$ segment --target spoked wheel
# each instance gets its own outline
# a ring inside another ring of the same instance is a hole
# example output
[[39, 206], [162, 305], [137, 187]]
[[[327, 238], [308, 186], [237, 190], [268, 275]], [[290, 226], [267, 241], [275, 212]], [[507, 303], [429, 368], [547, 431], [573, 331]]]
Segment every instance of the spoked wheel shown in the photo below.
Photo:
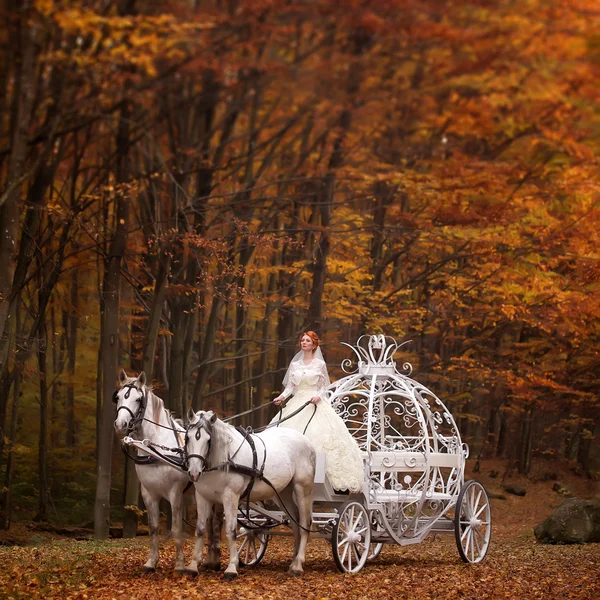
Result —
[[489, 546], [491, 534], [491, 511], [488, 497], [483, 487], [479, 482], [472, 480], [464, 484], [459, 494], [457, 502], [454, 521], [456, 542], [461, 559], [466, 562], [473, 563], [480, 562], [485, 556]]
[[[377, 558], [381, 552], [383, 546], [383, 542], [371, 542], [369, 547], [368, 560], [373, 560]], [[384, 526], [380, 523], [380, 517], [378, 512], [371, 512], [371, 531], [375, 532], [384, 530]]]
[[350, 500], [341, 507], [339, 515], [332, 532], [332, 551], [337, 568], [342, 572], [355, 573], [360, 571], [368, 559], [370, 547], [370, 521], [368, 512], [360, 502]]
[[239, 527], [237, 533], [236, 542], [238, 550], [238, 557], [240, 566], [253, 566], [258, 564], [263, 558], [267, 548], [269, 537], [267, 533], [256, 532], [251, 529], [247, 529], [244, 527]]
[[383, 543], [371, 543], [369, 547], [369, 551], [367, 559], [372, 560], [376, 559], [379, 555], [383, 547]]

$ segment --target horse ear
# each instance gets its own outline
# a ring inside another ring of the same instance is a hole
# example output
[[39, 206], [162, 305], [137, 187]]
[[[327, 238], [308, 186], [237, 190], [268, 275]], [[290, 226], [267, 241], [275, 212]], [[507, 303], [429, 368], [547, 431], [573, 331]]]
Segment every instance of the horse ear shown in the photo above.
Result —
[[188, 423], [192, 423], [194, 420], [196, 416], [195, 412], [194, 412], [193, 408], [190, 407], [188, 410], [187, 417]]
[[146, 385], [146, 375], [144, 371], [143, 371], [139, 374], [138, 379], [138, 383], [142, 386]]
[[211, 414], [210, 415], [209, 422], [212, 424], [214, 424], [217, 418], [217, 416], [214, 412], [210, 411]]
[[119, 381], [120, 385], [123, 385], [127, 379], [127, 376], [126, 372], [122, 369], [121, 368], [119, 375]]

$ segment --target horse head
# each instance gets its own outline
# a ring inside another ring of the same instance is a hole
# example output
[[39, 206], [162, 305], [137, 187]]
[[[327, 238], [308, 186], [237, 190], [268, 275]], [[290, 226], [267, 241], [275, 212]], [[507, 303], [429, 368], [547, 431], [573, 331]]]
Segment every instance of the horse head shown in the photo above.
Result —
[[124, 370], [121, 370], [119, 374], [119, 388], [113, 393], [113, 401], [117, 406], [117, 412], [114, 424], [115, 430], [118, 434], [131, 433], [143, 419], [147, 401], [146, 376], [143, 371], [136, 377], [128, 377]]
[[185, 459], [188, 474], [191, 480], [195, 482], [206, 468], [211, 447], [211, 440], [214, 435], [214, 430], [213, 426], [217, 419], [216, 415], [211, 411], [198, 411], [196, 414], [191, 408], [188, 414], [188, 425], [185, 438]]

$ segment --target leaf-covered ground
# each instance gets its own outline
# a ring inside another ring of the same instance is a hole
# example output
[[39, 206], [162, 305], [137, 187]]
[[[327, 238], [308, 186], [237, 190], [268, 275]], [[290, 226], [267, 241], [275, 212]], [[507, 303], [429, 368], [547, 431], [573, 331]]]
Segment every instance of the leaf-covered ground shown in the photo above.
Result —
[[[291, 579], [285, 572], [291, 559], [292, 538], [274, 537], [262, 562], [258, 567], [243, 569], [237, 581], [225, 582], [221, 573], [204, 573], [195, 578], [172, 574], [174, 551], [173, 542], [165, 537], [161, 541], [161, 558], [157, 571], [149, 575], [141, 572], [147, 556], [148, 537], [100, 542], [30, 537], [26, 546], [0, 546], [0, 598], [147, 599], [177, 598], [222, 599], [364, 599], [491, 598], [542, 599], [575, 598], [594, 600], [600, 599], [600, 544], [552, 546], [537, 544], [532, 528], [565, 498], [552, 490], [553, 482], [540, 478], [536, 481], [516, 480], [528, 490], [525, 498], [507, 494], [505, 499], [492, 499], [493, 528], [491, 548], [484, 563], [466, 566], [459, 558], [453, 535], [429, 537], [421, 544], [407, 547], [385, 546], [380, 556], [356, 575], [341, 574], [336, 569], [329, 544], [321, 539], [310, 540], [304, 577]], [[597, 492], [598, 482], [572, 477], [565, 481], [576, 495], [591, 497]], [[502, 491], [498, 480], [487, 478], [487, 470], [479, 475], [488, 490]], [[191, 555], [192, 541], [187, 539], [186, 554]], [[16, 526], [11, 535], [18, 539], [20, 530]]]
[[177, 598], [241, 598], [248, 599], [271, 598], [389, 599], [416, 598], [600, 598], [600, 545], [550, 546], [536, 544], [531, 535], [495, 540], [485, 561], [478, 565], [466, 565], [461, 562], [451, 536], [429, 538], [420, 545], [409, 547], [385, 546], [380, 556], [356, 575], [341, 574], [336, 570], [329, 546], [324, 540], [313, 540], [310, 544], [305, 576], [291, 579], [285, 573], [291, 554], [291, 539], [274, 538], [260, 566], [242, 570], [239, 578], [233, 582], [224, 582], [222, 574], [212, 573], [202, 574], [195, 578], [175, 576], [171, 571], [173, 548], [168, 540], [158, 570], [150, 575], [142, 573], [141, 567], [146, 557], [146, 539], [100, 543], [84, 541], [56, 541], [44, 546], [0, 548], [0, 588], [2, 598], [137, 598], [142, 599]]

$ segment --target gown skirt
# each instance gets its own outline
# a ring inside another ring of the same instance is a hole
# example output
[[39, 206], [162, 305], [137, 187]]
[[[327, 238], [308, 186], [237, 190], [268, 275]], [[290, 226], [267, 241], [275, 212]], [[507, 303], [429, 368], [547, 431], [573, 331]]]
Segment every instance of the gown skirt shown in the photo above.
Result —
[[[358, 493], [362, 488], [364, 477], [364, 469], [362, 455], [357, 443], [350, 433], [342, 419], [325, 399], [315, 405], [311, 404], [307, 406], [297, 414], [281, 423], [280, 427], [288, 427], [298, 430], [306, 435], [313, 444], [317, 452], [325, 453], [326, 473], [333, 488], [340, 491], [347, 490]], [[303, 378], [293, 396], [284, 407], [282, 413], [278, 413], [271, 421], [271, 424], [291, 414], [316, 395], [315, 387], [307, 385]]]

